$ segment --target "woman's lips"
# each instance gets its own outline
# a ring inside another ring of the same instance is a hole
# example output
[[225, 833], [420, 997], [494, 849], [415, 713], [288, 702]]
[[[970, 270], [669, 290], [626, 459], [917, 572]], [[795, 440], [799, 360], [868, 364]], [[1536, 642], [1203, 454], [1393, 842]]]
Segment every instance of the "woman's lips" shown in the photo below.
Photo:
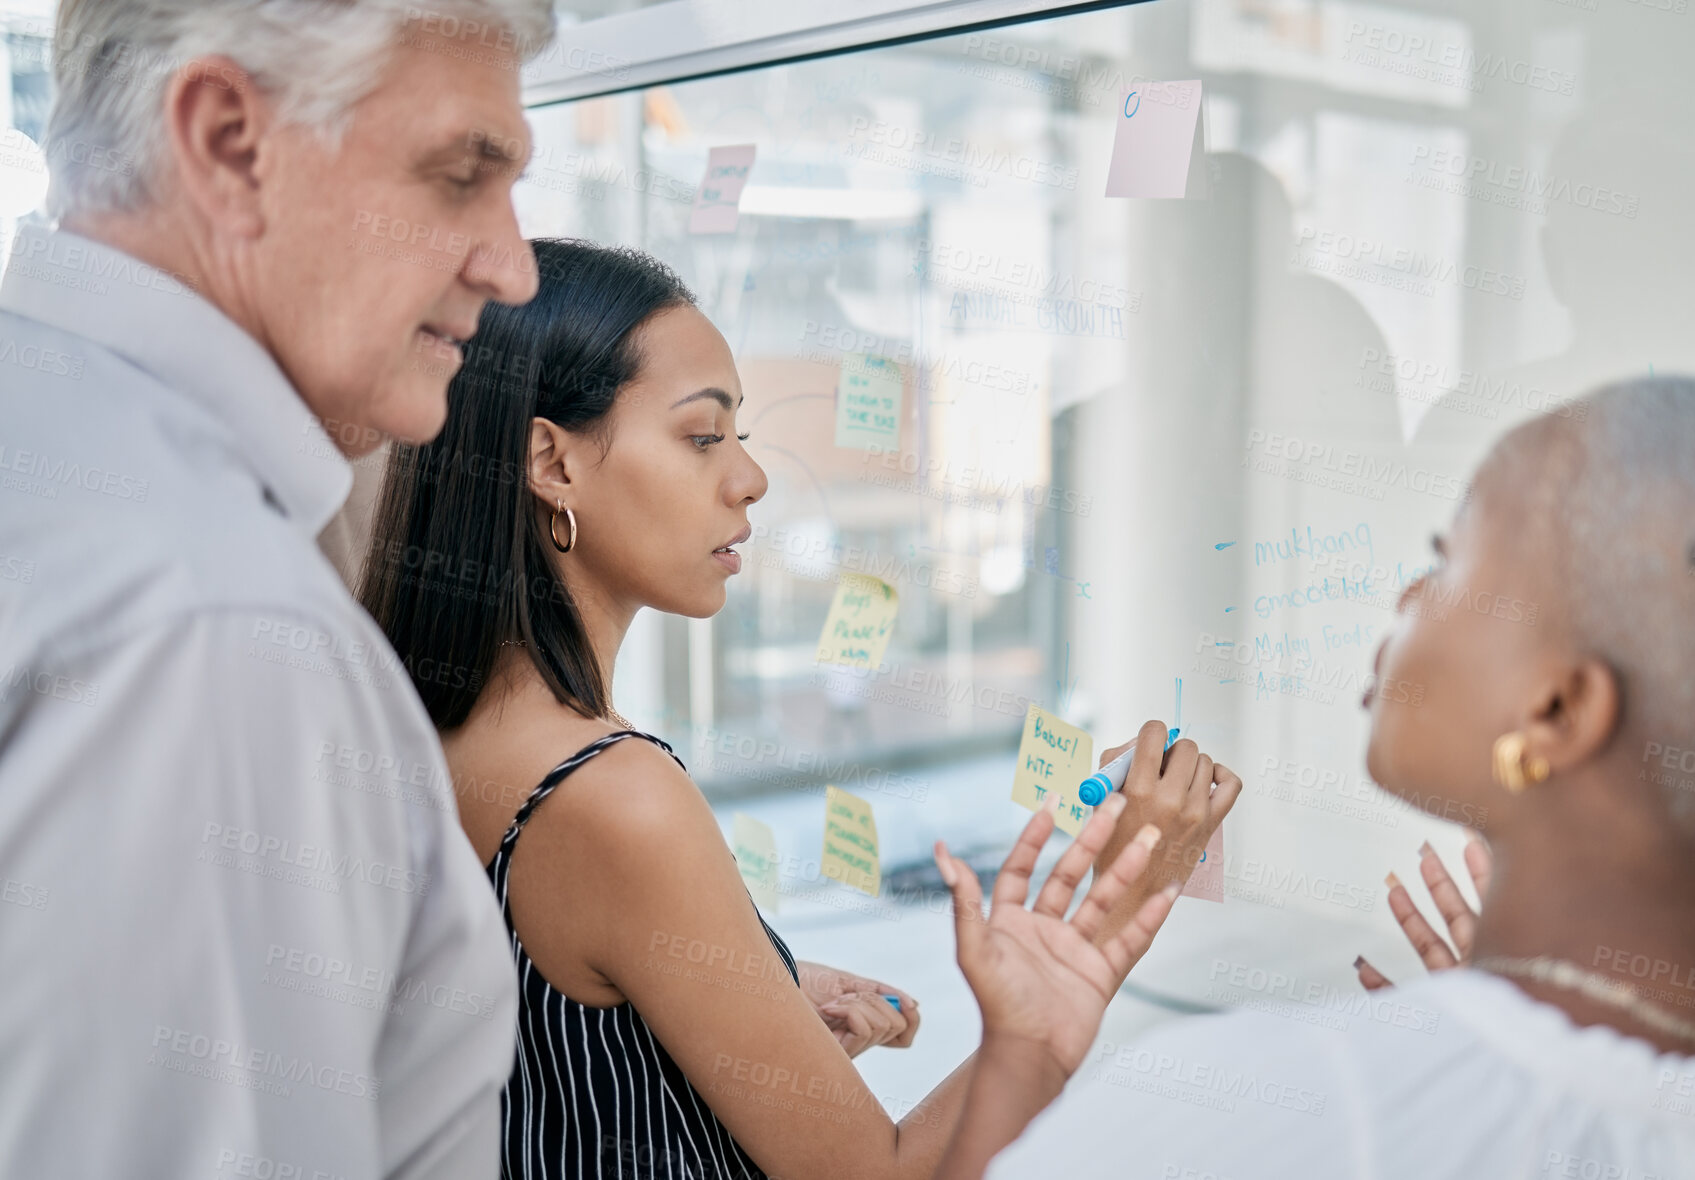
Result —
[[733, 549], [725, 548], [726, 549], [715, 550], [712, 555], [717, 560], [732, 574], [738, 573], [741, 568], [741, 557]]

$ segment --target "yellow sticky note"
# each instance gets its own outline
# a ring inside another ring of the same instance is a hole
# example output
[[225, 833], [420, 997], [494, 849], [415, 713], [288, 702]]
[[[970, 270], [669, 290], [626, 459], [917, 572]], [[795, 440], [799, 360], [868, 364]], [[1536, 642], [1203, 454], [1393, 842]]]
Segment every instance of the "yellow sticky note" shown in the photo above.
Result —
[[1056, 826], [1075, 837], [1080, 831], [1090, 810], [1077, 799], [1077, 788], [1095, 769], [1092, 763], [1092, 740], [1088, 734], [1032, 704], [1029, 708], [1019, 749], [1011, 798], [1031, 811], [1048, 810], [1054, 814]]
[[821, 862], [823, 875], [876, 897], [880, 890], [880, 864], [876, 829], [871, 803], [829, 784], [826, 789], [826, 814]]
[[898, 592], [876, 577], [855, 573], [843, 573], [818, 642], [818, 662], [876, 668], [886, 650], [898, 610]]
[[779, 861], [774, 833], [769, 826], [743, 813], [737, 812], [732, 816], [732, 846], [741, 876], [756, 905], [774, 914], [778, 911], [779, 885]]

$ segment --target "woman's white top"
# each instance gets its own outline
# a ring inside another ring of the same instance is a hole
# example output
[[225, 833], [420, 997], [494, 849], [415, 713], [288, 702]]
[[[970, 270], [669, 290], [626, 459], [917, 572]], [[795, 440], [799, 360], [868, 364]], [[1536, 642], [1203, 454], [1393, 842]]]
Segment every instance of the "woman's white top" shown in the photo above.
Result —
[[1040, 1177], [1189, 1180], [1509, 1180], [1687, 1180], [1695, 1176], [1695, 1057], [1659, 1053], [1652, 1045], [1600, 1025], [1578, 1029], [1560, 1009], [1531, 999], [1509, 981], [1468, 968], [1443, 972], [1398, 988], [1316, 1006], [1296, 997], [1276, 1010], [1176, 1020], [1125, 1046], [1100, 1041], [1063, 1096], [993, 1162], [992, 1180]]

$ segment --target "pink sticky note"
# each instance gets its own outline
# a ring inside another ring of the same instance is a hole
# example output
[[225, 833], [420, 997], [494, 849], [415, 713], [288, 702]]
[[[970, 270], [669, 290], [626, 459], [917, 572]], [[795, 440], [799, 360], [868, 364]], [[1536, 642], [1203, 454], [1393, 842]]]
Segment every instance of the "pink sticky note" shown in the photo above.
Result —
[[1204, 852], [1203, 857], [1192, 873], [1181, 895], [1222, 903], [1224, 899], [1224, 881], [1223, 862], [1224, 858], [1223, 827], [1221, 823], [1211, 836]]
[[735, 232], [739, 219], [739, 201], [755, 156], [756, 144], [715, 147], [710, 150], [705, 175], [697, 193], [688, 228], [691, 234], [718, 234]]
[[1203, 122], [1200, 118], [1202, 85], [1199, 80], [1144, 83], [1122, 95], [1116, 118], [1116, 131], [1105, 196], [1112, 197], [1175, 198], [1207, 196]]

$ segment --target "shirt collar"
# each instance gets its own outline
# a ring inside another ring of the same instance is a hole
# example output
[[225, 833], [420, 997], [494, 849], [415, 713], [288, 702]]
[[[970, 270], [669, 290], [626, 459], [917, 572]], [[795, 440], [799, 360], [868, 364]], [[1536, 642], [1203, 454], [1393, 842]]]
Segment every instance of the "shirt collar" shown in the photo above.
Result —
[[352, 487], [352, 468], [272, 357], [259, 342], [179, 278], [100, 242], [39, 224], [20, 225], [0, 287], [0, 309], [85, 338], [113, 352], [202, 407], [232, 433], [242, 457], [283, 512], [314, 538], [338, 511]]

